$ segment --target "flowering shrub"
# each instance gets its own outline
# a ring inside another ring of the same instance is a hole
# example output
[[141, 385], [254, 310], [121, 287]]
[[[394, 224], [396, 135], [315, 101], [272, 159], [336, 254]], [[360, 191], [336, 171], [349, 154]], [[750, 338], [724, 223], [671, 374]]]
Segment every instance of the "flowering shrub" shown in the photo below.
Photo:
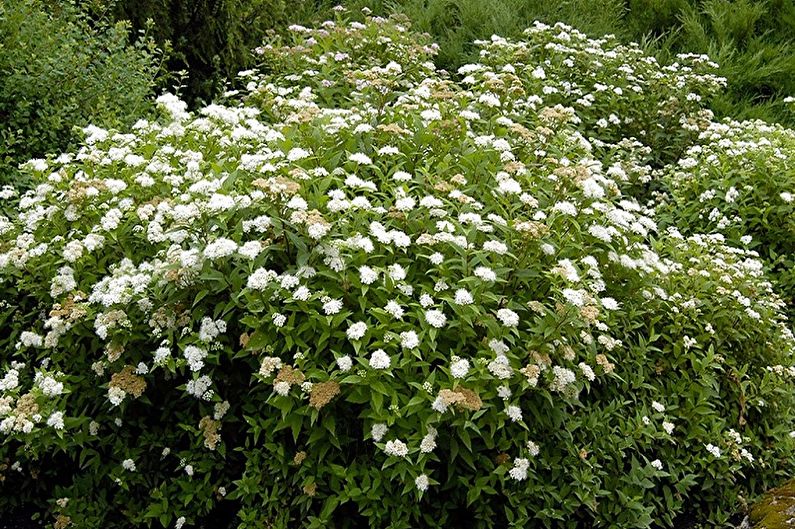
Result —
[[459, 73], [465, 76], [461, 82], [481, 88], [481, 101], [492, 107], [507, 106], [518, 111], [533, 111], [558, 104], [573, 108], [584, 132], [595, 139], [595, 146], [633, 138], [651, 148], [649, 153], [655, 163], [675, 160], [683, 150], [708, 123], [712, 115], [704, 104], [725, 85], [725, 79], [714, 74], [718, 66], [703, 55], [686, 54], [677, 56], [678, 62], [662, 67], [654, 57], [646, 55], [636, 44], [622, 44], [613, 35], [594, 40], [561, 22], [551, 26], [537, 22], [524, 32], [526, 40], [514, 41], [495, 36], [489, 41], [479, 41], [481, 64], [461, 66]]
[[696, 232], [714, 232], [723, 234], [731, 244], [756, 249], [773, 270], [775, 279], [790, 307], [790, 317], [795, 316], [795, 157], [795, 134], [792, 130], [758, 121], [712, 123], [701, 135], [697, 143], [688, 149], [684, 157], [665, 174], [664, 180], [671, 192], [663, 206], [666, 215], [674, 222]]
[[673, 229], [657, 235], [654, 213], [620, 192], [620, 175], [605, 168], [591, 142], [575, 129], [577, 113], [561, 106], [505, 113], [475, 89], [461, 88], [425, 64], [435, 49], [397, 22], [370, 17], [366, 24], [330, 22], [315, 30], [296, 28], [297, 45], [262, 49], [272, 73], [244, 72], [246, 89], [193, 115], [173, 95], [160, 97], [161, 121], [140, 121], [126, 135], [91, 127], [80, 152], [26, 164], [37, 185], [0, 224], [0, 286], [4, 295], [4, 370], [0, 384], [0, 457], [3, 480], [2, 506], [49, 497], [54, 527], [184, 526], [234, 513], [241, 527], [445, 527], [466, 522], [474, 526], [671, 526], [679, 514], [722, 523], [747, 498], [778, 479], [793, 457], [792, 336], [754, 252], [726, 246], [718, 236], [683, 236]]

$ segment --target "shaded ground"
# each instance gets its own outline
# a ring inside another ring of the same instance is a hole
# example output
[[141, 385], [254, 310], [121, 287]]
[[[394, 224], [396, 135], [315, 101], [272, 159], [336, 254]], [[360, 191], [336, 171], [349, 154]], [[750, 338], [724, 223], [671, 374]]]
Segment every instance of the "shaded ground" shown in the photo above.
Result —
[[40, 529], [41, 526], [36, 522], [31, 521], [31, 516], [36, 512], [32, 509], [19, 509], [7, 514], [0, 516], [0, 529]]

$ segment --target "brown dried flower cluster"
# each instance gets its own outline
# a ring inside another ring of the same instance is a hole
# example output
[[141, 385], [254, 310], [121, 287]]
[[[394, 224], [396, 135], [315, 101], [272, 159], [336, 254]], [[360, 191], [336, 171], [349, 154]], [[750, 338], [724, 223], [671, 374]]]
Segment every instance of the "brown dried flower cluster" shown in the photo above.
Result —
[[61, 303], [55, 303], [52, 308], [49, 314], [51, 317], [60, 318], [69, 322], [74, 322], [82, 318], [87, 314], [86, 305], [80, 302], [86, 297], [84, 293], [78, 291], [71, 294]]
[[144, 378], [135, 374], [135, 368], [132, 366], [126, 365], [121, 371], [112, 375], [110, 383], [110, 387], [116, 387], [121, 389], [126, 393], [136, 398], [141, 396], [145, 390], [147, 385]]
[[208, 416], [204, 416], [199, 423], [199, 428], [201, 431], [204, 438], [204, 446], [211, 450], [215, 450], [221, 439], [220, 435], [218, 432], [220, 428], [220, 421], [215, 420]]
[[310, 396], [309, 405], [317, 409], [321, 409], [331, 401], [334, 397], [340, 393], [340, 385], [335, 381], [329, 381], [325, 382], [317, 383], [312, 386]]
[[584, 320], [590, 324], [596, 322], [599, 316], [599, 309], [594, 305], [586, 305], [580, 308], [580, 315]]
[[295, 455], [292, 461], [294, 465], [300, 465], [306, 458], [307, 454], [303, 451], [298, 451]]
[[596, 354], [595, 360], [598, 365], [602, 367], [605, 373], [610, 373], [614, 371], [615, 365], [608, 360], [604, 354]]
[[448, 406], [453, 405], [459, 409], [473, 411], [479, 410], [482, 406], [482, 401], [478, 395], [472, 390], [460, 387], [452, 390], [448, 389], [443, 389], [439, 392], [439, 396], [444, 404]]
[[288, 196], [296, 194], [300, 190], [301, 186], [300, 183], [282, 176], [270, 177], [266, 179], [259, 178], [253, 181], [251, 184], [273, 195], [280, 196]]
[[303, 383], [305, 379], [305, 375], [299, 370], [289, 365], [284, 365], [275, 378], [274, 383], [281, 382], [285, 382], [291, 385], [297, 385]]
[[548, 226], [542, 222], [532, 221], [525, 221], [516, 224], [515, 226], [516, 230], [525, 235], [531, 239], [539, 239], [548, 234], [549, 230]]

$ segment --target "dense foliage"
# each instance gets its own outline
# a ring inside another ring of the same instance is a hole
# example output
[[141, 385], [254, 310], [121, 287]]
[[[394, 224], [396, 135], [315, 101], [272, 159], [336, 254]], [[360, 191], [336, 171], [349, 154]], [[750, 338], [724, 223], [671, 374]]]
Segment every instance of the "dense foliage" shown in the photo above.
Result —
[[[648, 159], [655, 145], [624, 141], [623, 133], [646, 139], [658, 134], [666, 100], [690, 101], [664, 130], [709, 135], [710, 123], [686, 118], [700, 112], [698, 94], [717, 85], [708, 63], [662, 67], [654, 83], [655, 62], [628, 47], [625, 61], [604, 61], [601, 75], [612, 81], [586, 105], [560, 98], [564, 76], [554, 57], [529, 69], [524, 53], [568, 44], [587, 72], [599, 70], [584, 55], [610, 58], [614, 41], [589, 41], [566, 26], [535, 26], [521, 44], [497, 38], [483, 44], [483, 62], [466, 66], [460, 83], [435, 70], [432, 60], [438, 48], [397, 20], [369, 18], [366, 24], [327, 21], [315, 30], [292, 26], [293, 43], [258, 48], [262, 66], [242, 73], [241, 90], [192, 114], [174, 95], [160, 96], [161, 118], [139, 121], [124, 134], [91, 126], [79, 151], [25, 164], [36, 187], [19, 198], [8, 188], [2, 194], [19, 205], [0, 225], [0, 279], [3, 370], [0, 387], [1, 508], [47, 500], [53, 527], [182, 527], [231, 511], [240, 527], [449, 527], [466, 522], [475, 527], [670, 527], [682, 517], [721, 525], [749, 499], [789, 473], [795, 450], [792, 353], [795, 341], [756, 251], [727, 244], [724, 235], [657, 228], [656, 213], [625, 193], [635, 175], [649, 176]], [[604, 143], [586, 137], [613, 114], [620, 120]], [[636, 85], [646, 97], [623, 96], [611, 88]]]
[[107, 11], [118, 20], [129, 20], [134, 28], [143, 29], [152, 21], [152, 37], [163, 45], [168, 42], [174, 48], [167, 66], [171, 71], [184, 73], [181, 95], [192, 107], [210, 101], [222, 92], [227, 81], [235, 78], [238, 72], [253, 65], [252, 49], [260, 44], [268, 36], [284, 32], [289, 23], [306, 21], [318, 16], [323, 3], [313, 0], [101, 0], [93, 2], [95, 11]]
[[417, 30], [428, 32], [441, 45], [436, 64], [451, 71], [477, 58], [476, 39], [486, 39], [495, 34], [505, 37], [517, 37], [536, 20], [551, 24], [562, 21], [590, 35], [614, 34], [621, 42], [645, 42], [644, 48], [663, 62], [672, 62], [679, 53], [707, 54], [720, 65], [719, 74], [728, 79], [728, 88], [712, 106], [718, 115], [739, 118], [759, 118], [795, 124], [795, 114], [783, 104], [782, 99], [795, 93], [795, 3], [787, 0], [579, 0], [530, 2], [522, 0], [398, 0], [392, 3], [374, 0], [367, 3], [377, 11], [390, 7], [410, 17]]
[[758, 118], [795, 125], [795, 113], [785, 105], [784, 99], [795, 93], [795, 78], [792, 74], [795, 69], [795, 3], [785, 0], [628, 0], [628, 10], [623, 22], [629, 26], [628, 39], [639, 39], [649, 35], [657, 40], [655, 48], [660, 59], [666, 60], [678, 53], [692, 52], [707, 54], [720, 65], [720, 74], [728, 80], [728, 90], [711, 104], [717, 115], [739, 119]]
[[713, 124], [701, 133], [697, 144], [691, 147], [681, 160], [666, 171], [663, 179], [670, 190], [670, 195], [662, 197], [664, 211], [670, 221], [692, 232], [713, 232], [723, 234], [733, 245], [749, 247], [758, 250], [772, 269], [781, 292], [789, 305], [791, 318], [795, 316], [795, 131], [758, 121], [748, 122], [727, 121]]
[[51, 4], [42, 0], [1, 0], [0, 5], [0, 184], [19, 181], [16, 172], [18, 163], [77, 145], [73, 128], [93, 123], [100, 126], [129, 126], [149, 110], [162, 54], [151, 40], [142, 36], [130, 44], [127, 24], [123, 22], [113, 24], [87, 18], [84, 13], [67, 2]]

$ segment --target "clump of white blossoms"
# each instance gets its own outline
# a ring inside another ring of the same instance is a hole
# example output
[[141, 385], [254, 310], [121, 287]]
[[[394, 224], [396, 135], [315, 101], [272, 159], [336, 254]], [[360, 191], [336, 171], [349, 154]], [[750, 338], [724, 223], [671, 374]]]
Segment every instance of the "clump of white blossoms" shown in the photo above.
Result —
[[[662, 67], [634, 47], [618, 48], [613, 39], [591, 40], [564, 26], [534, 26], [522, 40], [493, 39], [481, 44], [481, 62], [464, 67], [459, 80], [436, 70], [431, 59], [438, 48], [399, 21], [366, 16], [366, 23], [327, 22], [317, 29], [292, 27], [294, 41], [257, 48], [265, 67], [241, 73], [239, 90], [193, 113], [173, 95], [158, 98], [161, 115], [122, 132], [91, 128], [79, 151], [25, 166], [34, 186], [9, 205], [0, 222], [0, 298], [25, 301], [0, 307], [0, 316], [14, 313], [0, 342], [10, 354], [0, 365], [0, 458], [24, 470], [14, 480], [57, 485], [57, 497], [68, 496], [73, 520], [87, 512], [136, 523], [153, 516], [150, 497], [162, 498], [163, 517], [187, 525], [212, 511], [228, 490], [252, 525], [271, 525], [275, 519], [303, 520], [322, 500], [324, 523], [342, 526], [340, 503], [353, 502], [377, 526], [449, 525], [449, 506], [470, 504], [479, 521], [507, 512], [518, 527], [571, 519], [586, 525], [618, 526], [628, 496], [646, 513], [658, 508], [664, 483], [641, 489], [610, 476], [641, 475], [652, 456], [692, 478], [672, 500], [680, 513], [698, 489], [699, 503], [729, 513], [725, 501], [769, 480], [792, 455], [792, 446], [775, 438], [775, 431], [792, 431], [792, 335], [781, 315], [783, 307], [752, 248], [728, 246], [720, 237], [658, 230], [657, 212], [626, 191], [650, 175], [651, 147], [622, 133], [654, 143], [674, 129], [680, 142], [701, 127], [699, 107], [686, 93], [707, 94], [720, 84], [705, 58], [683, 58], [681, 64]], [[91, 474], [29, 464], [49, 460], [57, 448], [76, 462], [87, 453]], [[589, 495], [550, 502], [586, 468], [598, 473], [588, 484]], [[93, 494], [106, 474], [122, 481], [125, 491], [112, 506]], [[657, 403], [637, 415], [643, 435], [627, 432], [626, 400]], [[141, 471], [120, 473], [119, 453], [132, 456]], [[733, 428], [746, 437], [715, 440], [717, 428]], [[747, 190], [735, 184], [737, 206]]]

